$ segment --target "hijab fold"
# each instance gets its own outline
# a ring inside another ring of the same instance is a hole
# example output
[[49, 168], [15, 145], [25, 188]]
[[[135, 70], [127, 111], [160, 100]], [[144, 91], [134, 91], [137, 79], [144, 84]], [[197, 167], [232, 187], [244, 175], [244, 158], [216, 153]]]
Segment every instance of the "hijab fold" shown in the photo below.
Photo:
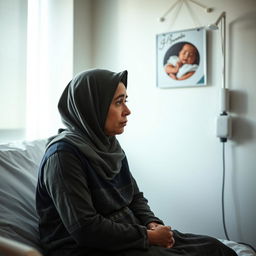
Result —
[[65, 141], [77, 147], [86, 157], [97, 174], [103, 178], [109, 180], [113, 179], [115, 175], [119, 173], [125, 155], [120, 145], [115, 136], [107, 136], [104, 132], [104, 127], [110, 105], [118, 85], [122, 81], [127, 88], [127, 71], [116, 73], [107, 70], [99, 69], [93, 69], [81, 73], [74, 77], [66, 87], [62, 94], [58, 104], [58, 107], [62, 120], [66, 127], [67, 128], [53, 138], [49, 143], [47, 147], [59, 141]]

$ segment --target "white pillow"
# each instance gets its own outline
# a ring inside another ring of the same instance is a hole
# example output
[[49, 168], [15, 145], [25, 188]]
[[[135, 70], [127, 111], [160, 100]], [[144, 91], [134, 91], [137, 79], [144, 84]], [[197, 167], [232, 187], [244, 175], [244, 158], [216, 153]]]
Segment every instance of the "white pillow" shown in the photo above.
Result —
[[18, 142], [0, 145], [0, 226], [0, 236], [13, 239], [31, 246], [41, 251], [39, 240], [38, 223], [38, 218], [35, 207], [35, 192], [37, 180], [37, 170], [43, 155], [46, 141], [44, 139], [31, 142]]

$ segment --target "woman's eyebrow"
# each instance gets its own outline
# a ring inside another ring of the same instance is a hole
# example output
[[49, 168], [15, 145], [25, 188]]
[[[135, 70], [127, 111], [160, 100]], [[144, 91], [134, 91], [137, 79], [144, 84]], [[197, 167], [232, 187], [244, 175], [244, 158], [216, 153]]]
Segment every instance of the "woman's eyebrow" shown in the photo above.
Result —
[[128, 98], [128, 95], [124, 94], [121, 94], [119, 95], [113, 99], [116, 100], [120, 98], [125, 98], [123, 97]]

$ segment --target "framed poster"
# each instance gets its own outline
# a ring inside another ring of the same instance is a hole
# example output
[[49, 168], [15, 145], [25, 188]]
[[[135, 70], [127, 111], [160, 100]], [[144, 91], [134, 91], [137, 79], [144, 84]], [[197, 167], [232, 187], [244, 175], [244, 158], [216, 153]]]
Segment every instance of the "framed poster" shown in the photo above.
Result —
[[206, 29], [203, 27], [196, 28], [171, 32], [167, 33], [159, 34], [156, 37], [157, 65], [157, 87], [162, 88], [196, 87], [205, 86], [207, 81], [206, 64]]

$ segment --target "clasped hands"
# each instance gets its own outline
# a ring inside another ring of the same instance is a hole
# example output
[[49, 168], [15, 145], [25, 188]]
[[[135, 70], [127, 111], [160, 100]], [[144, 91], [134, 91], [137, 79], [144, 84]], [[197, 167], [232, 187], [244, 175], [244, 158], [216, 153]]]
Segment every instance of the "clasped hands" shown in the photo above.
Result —
[[149, 243], [152, 245], [156, 245], [161, 246], [167, 248], [171, 248], [174, 246], [175, 242], [173, 235], [173, 233], [170, 226], [165, 226], [161, 224], [154, 222], [152, 222], [147, 225], [148, 230], [147, 231]]

